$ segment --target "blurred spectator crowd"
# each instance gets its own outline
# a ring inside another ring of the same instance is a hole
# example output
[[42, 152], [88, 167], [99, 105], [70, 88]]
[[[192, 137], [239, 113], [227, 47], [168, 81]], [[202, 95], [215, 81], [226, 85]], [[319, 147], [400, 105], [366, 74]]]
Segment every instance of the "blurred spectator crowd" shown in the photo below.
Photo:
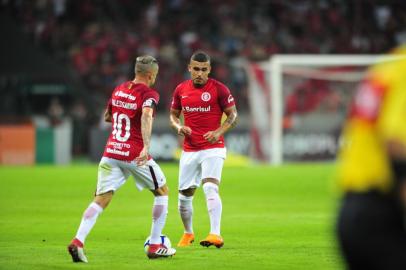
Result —
[[277, 53], [343, 54], [382, 53], [396, 45], [406, 41], [406, 10], [404, 1], [380, 1], [366, 0], [362, 1], [340, 0], [253, 0], [249, 1], [225, 0], [188, 1], [184, 0], [157, 0], [153, 1], [141, 0], [134, 1], [130, 0], [36, 0], [28, 1], [2, 1], [10, 6], [14, 16], [37, 44], [48, 51], [58, 61], [71, 67], [79, 73], [88, 92], [101, 110], [115, 85], [133, 77], [133, 63], [136, 56], [142, 54], [150, 54], [158, 58], [160, 63], [160, 73], [155, 87], [161, 94], [160, 112], [168, 110], [172, 91], [180, 81], [188, 77], [186, 67], [191, 53], [197, 49], [203, 49], [211, 55], [213, 60], [212, 76], [228, 85], [236, 97], [241, 111], [247, 111], [247, 78], [241, 64], [241, 59], [264, 60]]

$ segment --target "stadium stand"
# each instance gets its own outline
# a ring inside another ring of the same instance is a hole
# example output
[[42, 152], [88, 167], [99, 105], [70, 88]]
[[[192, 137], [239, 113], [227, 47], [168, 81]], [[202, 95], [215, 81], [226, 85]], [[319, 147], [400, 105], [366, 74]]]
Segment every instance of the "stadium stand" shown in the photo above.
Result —
[[[192, 51], [202, 47], [213, 57], [213, 77], [226, 83], [239, 101], [239, 110], [243, 113], [248, 113], [247, 88], [247, 77], [243, 68], [235, 63], [242, 59], [255, 61], [268, 59], [272, 55], [277, 53], [304, 54], [372, 54], [385, 52], [396, 45], [406, 41], [406, 13], [400, 1], [383, 2], [365, 1], [329, 1], [325, 0], [259, 1], [217, 0], [197, 1], [175, 0], [166, 1], [94, 0], [73, 1], [65, 0], [35, 0], [33, 1], [2, 1], [0, 5], [1, 13], [10, 15], [35, 46], [53, 58], [56, 63], [74, 71], [91, 103], [94, 109], [90, 110], [83, 103], [83, 95], [61, 101], [66, 113], [81, 120], [86, 118], [88, 122], [96, 124], [109, 94], [117, 83], [125, 80], [132, 74], [134, 55], [149, 54], [156, 56], [160, 62], [160, 72], [156, 87], [161, 96], [160, 112], [165, 113], [169, 107], [171, 92], [178, 83], [187, 76], [185, 69]], [[290, 109], [297, 109], [292, 96]]]

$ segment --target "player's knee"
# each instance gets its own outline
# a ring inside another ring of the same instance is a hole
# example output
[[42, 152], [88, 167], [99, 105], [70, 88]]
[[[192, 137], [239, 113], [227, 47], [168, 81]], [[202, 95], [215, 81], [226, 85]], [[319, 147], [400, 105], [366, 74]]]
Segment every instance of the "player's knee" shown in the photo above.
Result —
[[189, 189], [179, 190], [179, 194], [183, 195], [184, 196], [189, 197], [193, 196], [195, 192], [195, 188], [187, 188]]
[[207, 182], [203, 184], [203, 189], [206, 196], [206, 197], [211, 196], [217, 194], [218, 194], [219, 186], [211, 182]]
[[167, 196], [169, 192], [169, 189], [166, 184], [165, 185], [152, 191], [152, 193], [156, 196]]
[[218, 186], [219, 186], [220, 182], [218, 179], [212, 178], [206, 178], [202, 180], [203, 187], [206, 183], [212, 183]]
[[109, 204], [111, 200], [113, 195], [113, 191], [109, 191], [109, 192], [99, 195], [96, 195], [94, 202], [102, 208], [105, 209]]

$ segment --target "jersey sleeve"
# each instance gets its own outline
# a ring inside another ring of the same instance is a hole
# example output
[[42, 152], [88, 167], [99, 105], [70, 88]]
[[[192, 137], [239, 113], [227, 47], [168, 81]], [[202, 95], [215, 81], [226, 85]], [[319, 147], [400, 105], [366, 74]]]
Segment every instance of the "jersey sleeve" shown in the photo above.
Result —
[[143, 102], [142, 107], [149, 107], [153, 108], [158, 105], [159, 101], [159, 94], [155, 91], [149, 91], [145, 93], [143, 97]]
[[144, 94], [143, 99], [142, 108], [147, 107], [151, 108], [154, 110], [153, 114], [155, 117], [156, 109], [157, 104], [158, 106], [159, 100], [159, 94], [155, 91], [148, 91]]
[[359, 119], [372, 124], [375, 124], [380, 114], [382, 103], [386, 89], [384, 86], [376, 81], [368, 79], [361, 83], [358, 89], [353, 102], [351, 110], [351, 118]]
[[229, 89], [224, 85], [219, 83], [218, 86], [218, 98], [220, 106], [223, 110], [227, 108], [235, 105], [235, 101]]
[[180, 110], [182, 109], [180, 99], [180, 87], [178, 86], [175, 90], [172, 97], [171, 108], [172, 109], [176, 110]]

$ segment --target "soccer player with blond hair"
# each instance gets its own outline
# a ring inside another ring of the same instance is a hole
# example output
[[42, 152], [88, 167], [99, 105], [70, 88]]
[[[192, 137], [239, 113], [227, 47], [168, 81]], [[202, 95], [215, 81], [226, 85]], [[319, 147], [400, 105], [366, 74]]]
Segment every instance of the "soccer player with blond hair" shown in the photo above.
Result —
[[84, 252], [85, 239], [95, 224], [98, 217], [108, 205], [112, 199], [114, 192], [122, 186], [131, 174], [134, 178], [136, 186], [139, 190], [148, 189], [153, 193], [154, 198], [150, 244], [147, 255], [150, 259], [175, 255], [175, 249], [161, 245], [161, 234], [166, 221], [168, 205], [168, 188], [166, 184], [166, 179], [160, 167], [149, 154], [153, 119], [156, 107], [159, 101], [159, 94], [150, 87], [155, 83], [158, 72], [158, 61], [152, 56], [145, 55], [137, 57], [135, 65], [135, 78], [131, 81], [124, 82], [115, 88], [109, 101], [105, 113], [105, 121], [112, 123], [112, 130], [107, 142], [103, 156], [99, 164], [97, 186], [94, 199], [85, 211], [75, 237], [67, 248], [74, 262], [88, 262]]

